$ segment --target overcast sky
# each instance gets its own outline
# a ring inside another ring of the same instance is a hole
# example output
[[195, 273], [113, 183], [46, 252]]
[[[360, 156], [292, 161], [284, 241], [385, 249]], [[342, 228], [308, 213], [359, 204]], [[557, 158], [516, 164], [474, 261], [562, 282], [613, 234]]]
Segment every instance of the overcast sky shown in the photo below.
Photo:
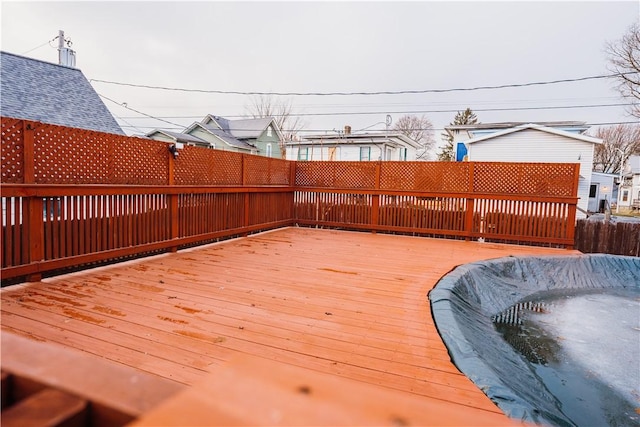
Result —
[[[548, 81], [608, 74], [604, 43], [620, 39], [629, 26], [640, 19], [640, 1], [617, 2], [480, 2], [86, 2], [1, 2], [1, 50], [57, 63], [56, 40], [48, 44], [62, 28], [77, 54], [77, 65], [88, 79], [176, 88], [249, 92], [359, 92], [446, 89]], [[453, 119], [456, 110], [472, 107], [481, 122], [580, 120], [593, 124], [632, 121], [621, 106], [551, 109], [545, 107], [584, 106], [622, 103], [610, 78], [578, 82], [520, 88], [440, 93], [364, 96], [290, 96], [295, 111], [303, 114], [307, 130], [331, 131], [349, 124], [354, 129], [383, 129], [387, 113], [396, 120], [409, 111], [446, 111], [424, 113], [439, 130]], [[91, 82], [98, 93], [147, 114], [185, 127], [209, 113], [229, 117], [244, 115], [251, 96], [156, 90]], [[157, 127], [169, 129], [171, 124], [147, 118], [105, 99], [105, 103], [128, 134], [143, 133]]]

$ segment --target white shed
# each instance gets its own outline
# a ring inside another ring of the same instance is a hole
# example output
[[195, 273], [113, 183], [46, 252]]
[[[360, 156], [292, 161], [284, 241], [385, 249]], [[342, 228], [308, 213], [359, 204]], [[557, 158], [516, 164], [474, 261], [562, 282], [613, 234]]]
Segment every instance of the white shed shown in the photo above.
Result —
[[572, 163], [580, 163], [580, 177], [578, 191], [578, 218], [585, 217], [588, 207], [595, 144], [602, 144], [601, 139], [563, 130], [529, 123], [471, 139], [465, 142], [468, 152], [468, 161], [537, 162]]
[[591, 212], [602, 212], [606, 209], [610, 209], [612, 204], [615, 205], [617, 198], [617, 186], [616, 182], [618, 175], [614, 174], [596, 172], [592, 172], [592, 177], [590, 186], [588, 210]]

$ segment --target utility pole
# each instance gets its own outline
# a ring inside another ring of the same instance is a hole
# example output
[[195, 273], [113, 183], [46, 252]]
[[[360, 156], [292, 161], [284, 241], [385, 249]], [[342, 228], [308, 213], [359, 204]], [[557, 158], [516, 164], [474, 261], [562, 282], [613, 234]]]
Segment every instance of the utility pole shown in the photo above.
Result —
[[[62, 65], [75, 68], [76, 62], [75, 53], [76, 52], [69, 48], [72, 44], [70, 40], [65, 40], [63, 30], [59, 30], [58, 39], [59, 65]], [[66, 43], [68, 47], [65, 47], [65, 43]]]
[[620, 158], [620, 163], [619, 180], [618, 191], [616, 207], [616, 213], [619, 213], [619, 208], [620, 202], [622, 198], [623, 174], [624, 162], [624, 151], [619, 148], [616, 147], [616, 150], [620, 152], [621, 160]]

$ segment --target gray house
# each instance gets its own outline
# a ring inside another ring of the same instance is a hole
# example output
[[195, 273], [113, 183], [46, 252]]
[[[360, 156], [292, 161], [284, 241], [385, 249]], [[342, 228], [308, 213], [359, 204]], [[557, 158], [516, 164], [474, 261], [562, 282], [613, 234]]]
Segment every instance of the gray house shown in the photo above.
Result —
[[79, 69], [29, 58], [5, 52], [0, 52], [0, 79], [1, 85], [0, 116], [29, 120], [58, 125], [123, 135], [123, 131], [84, 75]]
[[282, 158], [281, 149], [284, 139], [281, 132], [273, 118], [264, 118], [233, 120], [208, 114], [202, 121], [194, 123], [180, 133], [166, 131], [157, 129], [145, 135], [150, 138], [173, 143], [178, 142], [190, 145], [222, 150], [253, 154], [275, 158]]

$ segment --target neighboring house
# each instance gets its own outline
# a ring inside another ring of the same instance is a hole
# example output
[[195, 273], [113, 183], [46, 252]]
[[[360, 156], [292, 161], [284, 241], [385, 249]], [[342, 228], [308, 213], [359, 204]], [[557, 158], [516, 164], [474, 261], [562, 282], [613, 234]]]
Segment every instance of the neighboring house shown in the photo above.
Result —
[[[601, 139], [583, 135], [587, 128], [582, 122], [556, 122], [554, 127], [537, 124], [523, 124], [512, 127], [499, 127], [504, 124], [466, 125], [467, 129], [461, 130], [459, 126], [451, 126], [445, 129], [454, 136], [454, 142], [463, 142], [467, 150], [468, 161], [536, 162], [573, 163], [580, 163], [580, 175], [578, 189], [578, 218], [585, 217], [588, 210], [590, 188], [591, 184], [594, 146], [603, 143]], [[464, 139], [464, 135], [477, 135], [470, 139]], [[479, 126], [478, 132], [473, 130], [472, 126]]]
[[71, 127], [123, 135], [124, 133], [99, 96], [79, 69], [29, 58], [5, 52], [0, 52], [0, 80], [1, 84], [0, 113], [3, 117], [9, 117]]
[[157, 129], [145, 135], [147, 137], [151, 139], [162, 141], [170, 143], [181, 143], [187, 145], [195, 146], [199, 146], [209, 148], [210, 144], [206, 141], [197, 137], [187, 134]]
[[635, 155], [629, 157], [622, 174], [623, 179], [619, 192], [618, 204], [620, 208], [627, 208], [640, 209], [640, 155]]
[[[462, 142], [494, 133], [505, 130], [510, 129], [529, 124], [529, 122], [501, 122], [497, 123], [481, 123], [466, 125], [450, 125], [445, 127], [445, 131], [454, 138], [454, 143]], [[552, 122], [538, 122], [537, 125], [573, 133], [583, 134], [590, 128], [585, 122], [575, 121], [556, 121]]]
[[299, 141], [287, 141], [286, 157], [288, 160], [311, 161], [416, 161], [416, 150], [420, 147], [419, 143], [402, 134], [394, 132], [385, 132], [352, 134], [349, 126], [345, 126], [345, 132], [340, 134], [312, 135], [305, 136]]
[[281, 150], [284, 140], [281, 132], [273, 118], [266, 118], [231, 120], [208, 114], [202, 121], [193, 123], [182, 132], [171, 132], [157, 129], [145, 135], [152, 139], [170, 142], [178, 142], [215, 149], [260, 155], [275, 158], [282, 158]]
[[589, 193], [588, 212], [603, 212], [607, 209], [611, 209], [611, 204], [615, 204], [617, 199], [617, 181], [618, 175], [598, 172], [592, 172], [591, 184], [590, 185]]

